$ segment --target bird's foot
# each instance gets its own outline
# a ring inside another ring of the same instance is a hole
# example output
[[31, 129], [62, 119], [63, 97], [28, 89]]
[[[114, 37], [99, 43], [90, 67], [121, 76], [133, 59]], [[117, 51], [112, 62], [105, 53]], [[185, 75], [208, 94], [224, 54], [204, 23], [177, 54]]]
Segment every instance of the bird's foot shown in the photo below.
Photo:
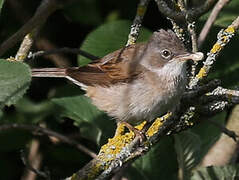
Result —
[[143, 144], [143, 142], [147, 139], [145, 135], [145, 132], [140, 130], [136, 128], [130, 124], [126, 122], [122, 122], [128, 129], [134, 133], [135, 137], [138, 137], [139, 139], [139, 143], [142, 144]]

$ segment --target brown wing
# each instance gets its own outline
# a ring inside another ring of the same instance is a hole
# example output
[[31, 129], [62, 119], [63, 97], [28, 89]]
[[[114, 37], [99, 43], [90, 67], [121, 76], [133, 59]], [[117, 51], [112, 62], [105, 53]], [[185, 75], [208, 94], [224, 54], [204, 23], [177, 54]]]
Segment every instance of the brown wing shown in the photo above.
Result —
[[[142, 72], [142, 67], [136, 63], [138, 58], [139, 54], [142, 54], [145, 46], [144, 44], [135, 44], [137, 45], [132, 45], [116, 51], [107, 55], [101, 59], [95, 62], [83, 67], [77, 68], [71, 68], [67, 69], [66, 74], [72, 78], [84, 84], [92, 86], [97, 85], [110, 86], [108, 85], [123, 82], [127, 82], [132, 80], [138, 75]], [[137, 56], [135, 55], [137, 50]]]

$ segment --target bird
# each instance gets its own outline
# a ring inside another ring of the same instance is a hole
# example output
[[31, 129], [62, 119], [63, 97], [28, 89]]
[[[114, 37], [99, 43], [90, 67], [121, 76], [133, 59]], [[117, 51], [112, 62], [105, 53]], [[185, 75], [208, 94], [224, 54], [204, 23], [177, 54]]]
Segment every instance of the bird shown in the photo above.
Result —
[[179, 103], [188, 81], [187, 72], [187, 60], [200, 61], [203, 57], [203, 53], [199, 52], [194, 53], [187, 51], [183, 44], [172, 30], [166, 30], [160, 29], [152, 34], [148, 41], [143, 43], [137, 43], [117, 50], [83, 67], [55, 68], [40, 68], [32, 69], [32, 77], [56, 77], [65, 78], [71, 81], [82, 89], [86, 91], [85, 95], [89, 97], [94, 105], [99, 109], [107, 113], [110, 117], [114, 118], [117, 122], [126, 123], [131, 127], [144, 121], [151, 122], [156, 118], [161, 116], [174, 108]]

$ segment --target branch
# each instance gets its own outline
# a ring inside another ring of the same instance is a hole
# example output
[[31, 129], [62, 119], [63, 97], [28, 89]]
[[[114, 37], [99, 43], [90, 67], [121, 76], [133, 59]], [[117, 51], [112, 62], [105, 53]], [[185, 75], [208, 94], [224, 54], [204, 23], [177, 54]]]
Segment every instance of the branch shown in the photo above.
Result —
[[[235, 162], [237, 158], [238, 144], [238, 142], [232, 141], [232, 139], [227, 136], [223, 134], [222, 134], [219, 140], [212, 146], [208, 152], [204, 157], [201, 164], [202, 166], [219, 165], [223, 165]], [[239, 113], [239, 105], [235, 106], [230, 114], [229, 118], [227, 120], [226, 129], [229, 130], [229, 134], [231, 131], [231, 135], [235, 137], [238, 141], [239, 129], [238, 117]]]
[[208, 55], [207, 59], [203, 62], [204, 64], [202, 68], [201, 68], [199, 72], [194, 79], [191, 80], [189, 84], [189, 88], [192, 89], [196, 87], [199, 81], [206, 77], [208, 74], [213, 64], [216, 60], [216, 58], [219, 54], [225, 45], [229, 44], [228, 43], [234, 35], [236, 30], [238, 30], [239, 26], [239, 15], [236, 20], [234, 20], [232, 24], [226, 29], [219, 32], [217, 38], [218, 39], [216, 43], [215, 43], [213, 47], [208, 54]]
[[12, 129], [19, 129], [29, 131], [33, 133], [43, 133], [44, 135], [53, 136], [60, 140], [61, 141], [67, 144], [71, 145], [75, 147], [79, 150], [92, 157], [93, 158], [97, 157], [96, 156], [96, 154], [87, 148], [75, 141], [67, 137], [49, 129], [34, 125], [22, 124], [17, 124], [13, 123], [15, 124], [8, 124], [0, 125], [0, 132]]
[[[181, 105], [177, 112], [172, 113], [168, 113], [164, 116], [156, 119], [146, 132], [147, 139], [143, 142], [139, 144], [139, 137], [135, 137], [133, 132], [126, 132], [123, 124], [119, 124], [114, 137], [108, 140], [108, 143], [101, 147], [101, 149], [98, 155], [84, 167], [72, 176], [75, 180], [79, 180], [87, 178], [90, 179], [103, 179], [111, 177], [115, 173], [124, 166], [131, 162], [138, 157], [143, 155], [150, 150], [151, 145], [153, 145], [159, 141], [163, 136], [178, 132], [184, 130], [190, 126], [189, 121], [185, 121], [193, 117], [197, 113], [201, 112], [199, 108], [191, 108], [192, 115], [188, 110], [186, 117], [185, 114], [186, 110], [189, 108], [190, 104], [186, 105], [182, 104]], [[189, 92], [186, 97], [194, 98], [194, 104], [198, 103], [197, 99], [203, 94], [216, 87], [220, 82], [215, 80], [211, 82], [207, 85], [200, 87], [198, 91], [194, 90]], [[239, 91], [225, 89], [220, 87], [213, 90], [211, 94], [215, 96], [222, 96], [226, 95], [228, 98], [230, 95], [232, 102], [239, 104]], [[210, 108], [209, 112], [212, 113], [216, 111], [220, 112], [226, 108], [229, 103], [225, 101], [218, 101], [218, 107], [215, 106]], [[141, 130], [147, 125], [145, 121], [134, 128]], [[234, 97], [238, 99], [238, 101], [232, 100]], [[202, 106], [201, 109], [206, 107]]]
[[195, 7], [190, 9], [186, 11], [182, 11], [180, 12], [176, 10], [169, 7], [165, 0], [155, 0], [156, 4], [157, 3], [159, 11], [161, 12], [167, 17], [173, 20], [177, 23], [185, 23], [186, 21], [186, 14], [188, 18], [192, 23], [194, 21], [209, 10], [213, 4], [214, 4], [215, 0], [206, 0], [206, 2], [202, 5], [199, 7]]
[[[50, 60], [54, 64], [55, 64], [56, 67], [70, 67], [71, 65], [70, 61], [66, 56], [58, 54], [51, 54], [53, 55], [49, 55], [45, 57]], [[46, 51], [46, 52], [51, 50], [54, 49], [58, 49], [58, 47], [50, 41], [47, 39], [43, 37], [39, 38], [35, 41], [35, 44], [36, 48], [42, 51]], [[28, 55], [28, 56], [33, 53], [30, 52]]]
[[32, 31], [36, 28], [44, 24], [47, 19], [52, 13], [58, 9], [62, 8], [65, 4], [70, 3], [74, 0], [67, 1], [59, 0], [43, 0], [41, 4], [37, 9], [36, 12], [32, 18], [25, 24], [14, 34], [8, 39], [0, 45], [0, 56], [2, 56], [7, 50], [15, 45], [15, 44], [23, 39], [25, 35]]
[[[32, 166], [28, 161], [26, 157], [26, 154], [22, 149], [21, 154], [21, 159], [23, 163], [29, 171], [34, 173], [40, 177], [42, 177], [48, 180], [50, 180], [50, 176], [49, 172], [43, 172], [34, 167], [32, 167]], [[23, 178], [25, 178], [25, 179], [29, 177], [24, 176]]]
[[17, 61], [22, 61], [26, 58], [29, 51], [34, 41], [35, 36], [37, 32], [36, 32], [37, 30], [36, 29], [32, 31], [33, 32], [27, 34], [24, 38], [16, 55], [14, 60]]
[[[118, 126], [114, 137], [108, 140], [108, 143], [101, 147], [101, 149], [97, 157], [90, 161], [87, 165], [67, 179], [75, 178], [73, 180], [92, 179], [104, 179], [111, 176], [125, 165], [131, 162], [138, 157], [141, 156], [150, 150], [150, 144], [154, 144], [165, 135], [169, 132], [169, 130], [178, 122], [174, 119], [177, 116], [172, 116], [172, 113], [169, 113], [164, 116], [155, 120], [151, 127], [146, 131], [147, 140], [144, 142], [139, 144], [140, 137], [134, 137], [134, 133], [130, 131], [131, 132], [125, 132], [125, 127], [122, 123]], [[144, 122], [134, 128], [142, 130], [146, 122]]]
[[135, 43], [139, 35], [139, 31], [142, 23], [143, 18], [147, 9], [148, 4], [150, 0], [140, 0], [139, 4], [138, 5], [136, 15], [134, 19], [132, 26], [131, 24], [131, 29], [129, 34], [128, 36], [128, 40], [126, 46], [127, 46], [131, 45]]
[[207, 84], [202, 86], [200, 86], [196, 89], [195, 90], [191, 90], [187, 91], [183, 94], [182, 101], [185, 104], [194, 104], [195, 102], [195, 98], [198, 98], [207, 93], [212, 91], [216, 88], [221, 84], [221, 81], [216, 79], [211, 81]]
[[92, 60], [97, 60], [100, 58], [89, 53], [84, 51], [77, 48], [72, 48], [64, 47], [62, 48], [56, 49], [45, 51], [39, 51], [34, 53], [30, 53], [28, 56], [28, 59], [34, 58], [33, 59], [38, 57], [54, 54], [66, 53], [75, 54], [79, 54], [83, 56]]
[[201, 31], [201, 32], [198, 39], [198, 45], [200, 48], [202, 44], [205, 40], [210, 30], [218, 15], [224, 6], [230, 2], [232, 0], [219, 0], [214, 7], [203, 28]]

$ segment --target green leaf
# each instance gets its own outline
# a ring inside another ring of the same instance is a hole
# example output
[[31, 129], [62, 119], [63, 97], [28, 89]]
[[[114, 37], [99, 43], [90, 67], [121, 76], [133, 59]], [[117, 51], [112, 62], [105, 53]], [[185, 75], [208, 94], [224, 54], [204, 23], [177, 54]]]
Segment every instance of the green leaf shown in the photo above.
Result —
[[158, 143], [150, 149], [150, 151], [146, 154], [138, 159], [133, 163], [131, 168], [127, 170], [129, 171], [127, 173], [128, 175], [130, 180], [155, 180], [162, 179], [176, 180], [177, 178], [177, 164], [176, 155], [174, 151], [173, 145], [172, 138], [168, 137], [165, 137]]
[[[201, 124], [195, 126], [190, 130], [195, 133], [200, 137], [201, 143], [201, 159], [207, 153], [210, 148], [219, 138], [221, 134], [222, 133], [220, 129], [211, 123], [205, 118], [201, 118], [200, 120]], [[226, 112], [223, 112], [218, 114], [213, 117], [210, 117], [210, 119], [222, 125], [226, 124], [225, 123], [226, 116]]]
[[30, 69], [26, 64], [18, 62], [11, 62], [4, 60], [0, 60], [0, 108], [1, 108], [5, 105], [11, 105], [16, 103], [24, 94], [28, 88], [31, 80], [31, 76]]
[[[51, 115], [55, 113], [56, 114], [57, 109], [55, 109], [53, 103], [52, 103], [48, 101], [44, 101], [37, 103], [33, 102], [29, 99], [24, 97], [25, 98], [20, 99], [15, 105], [18, 116], [21, 115], [23, 116], [23, 121], [19, 121], [22, 123], [38, 123], [48, 116]], [[17, 118], [15, 118], [15, 120], [10, 122], [16, 122]]]
[[201, 168], [193, 172], [193, 174], [190, 180], [237, 180], [239, 176], [239, 165], [237, 164], [238, 165], [234, 165], [218, 166], [214, 166]]
[[[88, 35], [83, 43], [81, 47], [81, 49], [92, 54], [96, 56], [101, 57], [105, 56], [105, 55], [123, 47], [126, 44], [128, 36], [132, 22], [130, 21], [122, 20], [118, 20], [120, 21], [115, 21], [104, 24], [99, 27]], [[150, 31], [144, 28], [142, 28], [138, 40], [138, 42], [146, 41], [152, 33]], [[82, 66], [90, 62], [90, 60], [84, 57], [80, 56], [78, 56], [78, 63], [81, 67]]]
[[0, 109], [0, 121], [3, 116], [3, 113]]
[[62, 112], [61, 116], [67, 117], [72, 119], [74, 120], [76, 125], [79, 126], [83, 136], [87, 138], [92, 140], [93, 139], [98, 144], [102, 144], [100, 143], [106, 142], [107, 138], [108, 138], [113, 135], [113, 130], [115, 129], [113, 121], [109, 119], [107, 115], [92, 104], [90, 99], [82, 95], [82, 96], [67, 97], [61, 98], [56, 98], [52, 100], [52, 102], [62, 107], [64, 111]]
[[3, 5], [5, 0], [0, 0], [0, 12], [1, 14], [2, 7]]
[[64, 14], [73, 21], [88, 25], [96, 25], [102, 22], [102, 19], [99, 6], [99, 2], [96, 0], [80, 0], [82, 1], [77, 1], [69, 6], [68, 5], [65, 9], [64, 7]]
[[188, 131], [184, 131], [186, 132], [182, 132], [179, 134], [175, 134], [174, 137], [175, 142], [174, 144], [177, 155], [178, 162], [179, 168], [179, 177], [182, 177], [179, 179], [185, 179], [193, 168], [199, 163], [200, 159], [200, 154], [201, 142], [200, 137], [196, 134], [192, 132]]

